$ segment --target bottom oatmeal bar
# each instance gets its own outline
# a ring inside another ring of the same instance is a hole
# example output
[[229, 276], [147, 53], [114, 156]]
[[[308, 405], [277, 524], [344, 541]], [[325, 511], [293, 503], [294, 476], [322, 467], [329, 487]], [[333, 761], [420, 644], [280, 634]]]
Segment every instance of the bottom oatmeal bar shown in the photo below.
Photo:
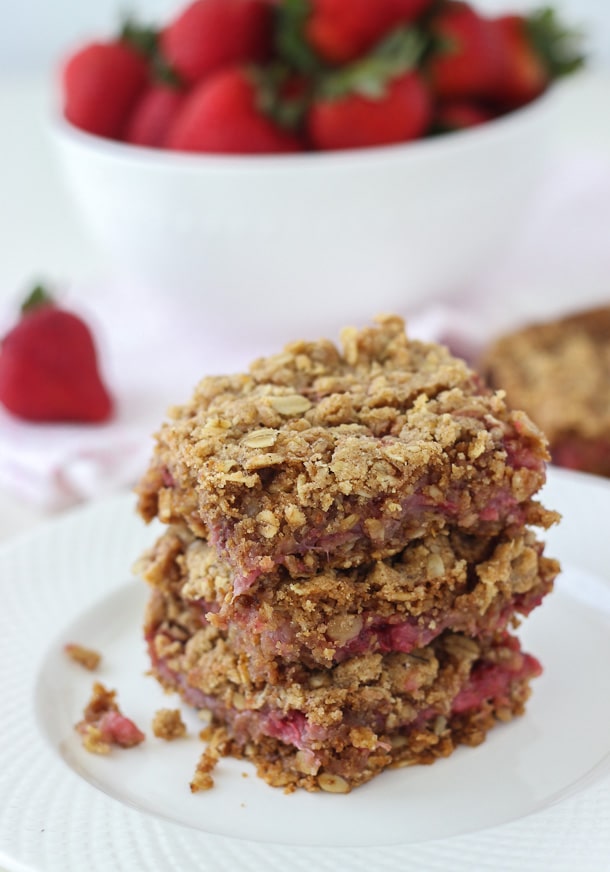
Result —
[[479, 744], [493, 724], [523, 712], [530, 680], [542, 671], [535, 658], [521, 651], [518, 640], [506, 632], [476, 640], [447, 631], [430, 644], [409, 653], [359, 655], [329, 669], [309, 669], [300, 665], [286, 666], [274, 684], [250, 680], [246, 658], [234, 652], [229, 634], [207, 625], [191, 634], [185, 626], [180, 634], [169, 634], [171, 601], [160, 592], [155, 590], [147, 612], [145, 631], [154, 674], [165, 687], [178, 691], [187, 703], [212, 712], [213, 724], [226, 729], [228, 753], [253, 760], [261, 777], [274, 786], [345, 792], [367, 781], [390, 766], [433, 762], [436, 758], [449, 755], [457, 744]]

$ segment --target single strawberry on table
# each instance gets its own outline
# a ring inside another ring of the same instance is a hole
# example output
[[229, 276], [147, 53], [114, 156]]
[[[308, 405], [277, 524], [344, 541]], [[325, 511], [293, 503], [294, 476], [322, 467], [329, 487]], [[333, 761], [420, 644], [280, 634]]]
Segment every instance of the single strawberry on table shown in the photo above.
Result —
[[301, 151], [303, 147], [297, 135], [281, 123], [281, 93], [277, 92], [274, 99], [266, 83], [264, 71], [251, 68], [236, 67], [227, 69], [209, 78], [194, 89], [182, 108], [168, 134], [166, 142], [167, 147], [174, 150], [223, 154], [258, 154], [285, 153]]
[[3, 339], [0, 348], [0, 403], [15, 416], [32, 422], [71, 422], [100, 423], [112, 417], [113, 402], [100, 376], [95, 345], [90, 329], [80, 317], [56, 305], [43, 289], [38, 286], [23, 305], [21, 319]]
[[333, 150], [379, 146], [405, 142], [420, 137], [427, 131], [431, 118], [431, 103], [429, 93], [423, 79], [414, 66], [421, 50], [419, 39], [411, 30], [397, 30], [381, 44], [376, 51], [361, 61], [330, 74], [321, 84], [318, 95], [314, 99], [307, 116], [307, 131], [312, 147], [322, 150]]
[[269, 0], [195, 0], [164, 28], [160, 36], [160, 50], [166, 61], [185, 83], [194, 84], [226, 66], [265, 60], [269, 55], [272, 41], [273, 5]]

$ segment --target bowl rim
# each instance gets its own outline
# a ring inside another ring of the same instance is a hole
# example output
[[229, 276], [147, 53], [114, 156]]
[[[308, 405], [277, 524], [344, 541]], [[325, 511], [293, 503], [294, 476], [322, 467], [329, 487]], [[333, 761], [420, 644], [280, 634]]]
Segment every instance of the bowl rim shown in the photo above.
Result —
[[438, 159], [448, 152], [466, 151], [492, 143], [507, 133], [529, 126], [530, 122], [545, 115], [553, 104], [561, 83], [555, 82], [542, 94], [530, 103], [474, 127], [390, 145], [329, 151], [247, 155], [182, 152], [136, 145], [99, 136], [80, 129], [67, 120], [56, 107], [48, 119], [51, 136], [61, 144], [67, 143], [81, 151], [126, 164], [184, 171], [229, 169], [246, 171], [267, 169], [272, 171], [295, 169], [313, 171], [327, 167], [363, 168], [380, 162], [412, 160], [416, 162], [434, 157]]

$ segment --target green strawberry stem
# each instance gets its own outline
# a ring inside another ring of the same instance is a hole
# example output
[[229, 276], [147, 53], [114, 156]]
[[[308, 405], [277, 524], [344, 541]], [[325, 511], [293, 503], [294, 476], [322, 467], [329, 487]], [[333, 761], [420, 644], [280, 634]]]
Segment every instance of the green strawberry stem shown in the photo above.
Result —
[[350, 94], [356, 94], [372, 99], [380, 99], [385, 95], [389, 82], [415, 68], [421, 58], [426, 46], [426, 39], [420, 31], [412, 27], [401, 27], [392, 32], [378, 44], [372, 52], [363, 59], [327, 75], [322, 82], [319, 90], [320, 96], [329, 99], [339, 99]]
[[26, 314], [44, 305], [54, 305], [54, 299], [48, 292], [43, 285], [36, 285], [21, 305], [20, 309], [21, 315]]
[[327, 68], [325, 63], [314, 51], [308, 43], [305, 33], [305, 25], [311, 11], [310, 0], [280, 0], [275, 11], [275, 47], [278, 57], [294, 70], [309, 76], [316, 76]]
[[128, 44], [146, 58], [152, 60], [158, 52], [159, 38], [159, 33], [158, 29], [151, 26], [142, 25], [129, 15], [124, 19], [119, 36], [120, 40]]
[[154, 27], [140, 24], [133, 17], [125, 17], [120, 32], [119, 38], [140, 54], [149, 62], [153, 80], [158, 83], [177, 89], [181, 88], [183, 83], [178, 75], [163, 56], [160, 48], [159, 35], [159, 30]]
[[559, 20], [554, 9], [550, 7], [543, 7], [528, 15], [525, 25], [527, 34], [532, 45], [537, 54], [542, 58], [552, 79], [567, 75], [582, 67], [587, 59], [582, 47], [584, 36], [580, 30], [566, 28]]
[[276, 63], [265, 66], [252, 66], [248, 68], [249, 75], [255, 86], [256, 92], [256, 104], [259, 111], [284, 129], [294, 131], [301, 126], [310, 103], [310, 93], [304, 82], [302, 90], [293, 95], [286, 94], [286, 89], [292, 74], [286, 65], [281, 63]]

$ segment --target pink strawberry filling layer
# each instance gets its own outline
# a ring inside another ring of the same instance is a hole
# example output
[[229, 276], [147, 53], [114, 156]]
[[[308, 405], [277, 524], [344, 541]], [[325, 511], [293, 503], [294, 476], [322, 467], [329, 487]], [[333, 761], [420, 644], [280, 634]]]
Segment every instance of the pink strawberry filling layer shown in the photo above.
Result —
[[[505, 629], [515, 613], [526, 616], [540, 604], [553, 585], [549, 582], [523, 594], [518, 594], [498, 608], [485, 613], [468, 613], [457, 608], [447, 611], [441, 620], [434, 612], [402, 620], [396, 617], [386, 617], [370, 612], [362, 613], [362, 629], [351, 639], [340, 645], [327, 638], [324, 643], [326, 648], [333, 651], [332, 660], [337, 663], [361, 654], [378, 652], [383, 654], [394, 652], [408, 653], [417, 648], [427, 645], [447, 629], [475, 636], [483, 632], [490, 634]], [[315, 665], [307, 646], [300, 642], [294, 625], [288, 620], [270, 629], [261, 616], [260, 607], [255, 603], [251, 606], [240, 605], [232, 619], [233, 628], [239, 631], [240, 643], [246, 652], [250, 652], [254, 660], [261, 656], [271, 659], [278, 657], [291, 662], [301, 661]], [[202, 626], [207, 623], [206, 614], [216, 611], [216, 606], [196, 599], [191, 603], [199, 609]]]
[[507, 706], [510, 702], [510, 685], [516, 680], [526, 680], [539, 676], [542, 672], [542, 667], [538, 660], [531, 655], [519, 652], [516, 663], [511, 666], [483, 662], [474, 668], [466, 685], [458, 694], [454, 700], [452, 707], [452, 714], [459, 714], [480, 708], [485, 701], [492, 700], [497, 706]]

